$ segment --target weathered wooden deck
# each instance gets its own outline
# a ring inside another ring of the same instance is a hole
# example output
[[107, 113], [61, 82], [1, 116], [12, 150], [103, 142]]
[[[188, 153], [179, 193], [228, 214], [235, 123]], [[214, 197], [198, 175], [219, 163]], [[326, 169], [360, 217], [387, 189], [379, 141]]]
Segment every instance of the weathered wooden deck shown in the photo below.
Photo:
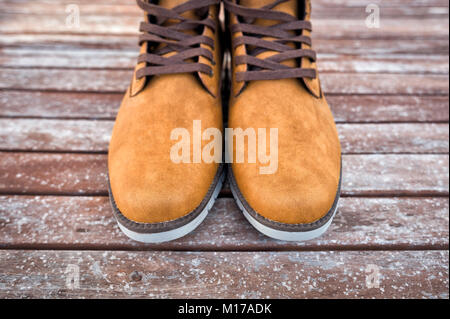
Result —
[[[245, 221], [226, 186], [207, 220], [192, 234], [178, 241], [159, 245], [142, 245], [129, 240], [118, 230], [108, 201], [106, 183], [107, 166], [106, 157], [110, 134], [122, 95], [130, 80], [137, 53], [137, 29], [140, 13], [132, 0], [0, 0], [0, 297], [94, 297], [143, 297], [184, 298], [189, 297], [326, 298], [449, 298], [449, 81], [448, 0], [372, 0], [381, 4], [381, 29], [368, 29], [365, 25], [367, 0], [314, 0], [315, 47], [319, 52], [323, 86], [337, 120], [344, 151], [344, 183], [340, 211], [330, 231], [320, 239], [301, 244], [278, 242], [262, 236]], [[76, 3], [81, 9], [81, 26], [74, 29], [66, 26], [66, 5]], [[79, 268], [79, 285], [66, 285], [68, 273]], [[379, 289], [366, 284], [374, 278], [372, 265], [379, 269]]]

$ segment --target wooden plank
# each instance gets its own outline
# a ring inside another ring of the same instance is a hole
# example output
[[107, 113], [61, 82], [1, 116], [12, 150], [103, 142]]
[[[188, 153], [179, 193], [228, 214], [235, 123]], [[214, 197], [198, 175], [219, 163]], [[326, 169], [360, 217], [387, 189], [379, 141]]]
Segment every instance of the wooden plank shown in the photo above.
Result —
[[[350, 96], [328, 95], [327, 99], [338, 123], [363, 123], [368, 122], [372, 123], [413, 122], [449, 122], [449, 98], [444, 96], [431, 96], [427, 97], [413, 96], [364, 96], [358, 95]], [[114, 120], [123, 96], [122, 94], [71, 93], [49, 92], [29, 92], [25, 94], [21, 91], [0, 91], [0, 117], [39, 118], [103, 119]]]
[[[343, 183], [344, 194], [351, 195], [365, 194], [374, 196], [382, 193], [388, 195], [406, 195], [411, 194], [426, 195], [430, 195], [438, 193], [447, 195], [449, 190], [449, 159], [448, 155], [427, 155], [423, 156], [411, 155], [351, 155], [344, 159], [343, 168], [344, 172]], [[425, 176], [429, 174], [431, 187], [422, 187], [429, 182]]]
[[267, 250], [355, 250], [448, 249], [449, 239], [449, 198], [341, 198], [339, 211], [331, 227], [323, 237], [303, 243], [283, 242], [267, 238], [251, 226], [231, 198], [219, 198], [207, 218], [196, 231], [181, 239], [167, 243], [147, 245], [138, 243], [127, 238], [119, 229], [113, 216], [108, 197], [0, 196], [0, 249], [44, 249], [149, 250], [184, 250], [206, 251], [225, 250], [236, 251], [249, 250], [254, 251]]
[[[448, 41], [435, 40], [431, 39], [410, 39], [406, 40], [396, 39], [392, 40], [386, 39], [379, 40], [375, 39], [368, 40], [360, 39], [347, 40], [343, 39], [315, 39], [314, 44], [316, 51], [323, 53], [356, 55], [354, 54], [367, 55], [405, 54], [440, 55], [448, 55], [449, 49]], [[117, 49], [132, 51], [135, 55], [138, 51], [137, 40], [137, 36], [101, 35], [82, 35], [38, 34], [31, 35], [23, 34], [3, 34], [0, 38], [0, 47], [30, 48], [62, 49], [75, 50], [95, 48], [96, 49], [108, 49], [113, 50]]]
[[[449, 256], [448, 251], [384, 252], [211, 252], [192, 253], [186, 252], [129, 252], [57, 251], [0, 251], [0, 298], [65, 298], [69, 297], [100, 298], [222, 298], [425, 298], [448, 298], [448, 264]], [[74, 267], [79, 276], [79, 287], [67, 286], [65, 281]], [[377, 288], [370, 287], [370, 275], [373, 271], [370, 265], [375, 265], [378, 275]]]
[[449, 42], [429, 39], [411, 39], [407, 40], [391, 39], [384, 39], [380, 40], [374, 39], [367, 40], [363, 39], [348, 40], [340, 39], [328, 39], [324, 40], [318, 39], [314, 39], [315, 50], [322, 53], [349, 54], [347, 55], [363, 54], [381, 55], [394, 54], [427, 54], [431, 55], [438, 54], [448, 55], [448, 43]]
[[[0, 194], [19, 194], [98, 195], [107, 195], [107, 155], [79, 154], [8, 153], [0, 153]], [[449, 194], [449, 155], [346, 155], [342, 158], [344, 162], [343, 195], [374, 196], [444, 196]], [[225, 194], [230, 192], [224, 189]]]
[[[79, 1], [73, 1], [73, 3], [66, 3], [58, 1], [45, 2], [43, 1], [29, 1], [27, 2], [10, 2], [2, 3], [2, 13], [7, 14], [22, 14], [31, 15], [50, 16], [54, 15], [67, 16], [66, 10], [68, 5], [74, 4], [78, 5], [79, 10], [82, 15], [91, 15], [108, 16], [117, 15], [122, 16], [143, 17], [143, 11], [131, 1], [121, 4], [113, 4], [105, 3], [101, 4], [95, 3], [82, 3]], [[416, 15], [423, 11], [426, 15], [426, 10], [419, 8], [415, 8]]]
[[[3, 34], [0, 38], [0, 46], [5, 47], [29, 46], [36, 47], [44, 47], [52, 49], [57, 48], [72, 48], [76, 49], [83, 48], [114, 49], [132, 50], [135, 52], [139, 52], [138, 41], [138, 37], [134, 36], [106, 35], [78, 35], [44, 34]], [[442, 46], [438, 43], [443, 41], [434, 41], [425, 46], [432, 50], [442, 50]]]
[[[12, 120], [0, 119], [0, 150], [33, 151], [51, 151], [74, 152], [101, 152], [106, 153], [108, 149], [114, 122], [110, 121], [94, 121], [40, 120]], [[1, 128], [2, 124], [6, 126]]]
[[4, 117], [63, 118], [111, 119], [115, 118], [124, 94], [104, 94], [88, 93], [90, 94], [76, 93], [44, 92], [28, 92], [25, 94], [21, 91], [0, 91], [0, 116]]
[[[55, 70], [33, 69], [3, 69], [0, 75], [0, 89], [52, 90], [62, 91], [87, 92], [92, 92], [97, 93], [101, 92], [110, 93], [125, 92], [132, 78], [132, 71], [106, 70]], [[89, 81], [85, 80], [88, 73]]]
[[346, 96], [328, 95], [327, 99], [334, 114], [336, 121], [340, 123], [367, 122], [449, 122], [449, 101], [448, 97], [442, 97], [396, 96]]
[[[383, 18], [380, 29], [368, 29], [365, 23], [365, 19], [315, 19], [313, 24], [314, 26], [314, 38], [331, 39], [341, 38], [348, 39], [408, 39], [415, 38], [448, 39], [448, 18], [439, 18], [423, 20], [411, 19]], [[80, 25], [75, 27], [66, 23], [66, 16], [48, 16], [44, 19], [38, 15], [22, 15], [6, 14], [0, 13], [0, 33], [25, 33], [34, 34], [47, 33], [78, 34], [105, 34], [128, 35], [137, 35], [141, 18], [137, 17], [121, 16], [100, 16], [80, 15]]]
[[[44, 69], [3, 69], [0, 75], [0, 89], [42, 90], [103, 93], [118, 93], [125, 92], [132, 76], [132, 71], [112, 70], [66, 70]], [[419, 95], [423, 94], [430, 95], [448, 95], [449, 89], [449, 80], [447, 75], [425, 75], [369, 74], [337, 73], [322, 74], [321, 79], [325, 93], [338, 94], [396, 94]], [[86, 72], [89, 72], [89, 81], [86, 81]]]
[[[383, 18], [396, 18], [400, 20], [405, 19], [421, 19], [448, 18], [449, 11], [447, 7], [418, 7], [406, 5], [399, 7], [391, 7], [383, 5], [380, 6], [380, 11]], [[358, 18], [366, 21], [368, 14], [365, 9], [368, 3], [361, 6], [346, 7], [342, 6], [335, 6], [334, 8], [318, 6], [315, 2], [313, 5], [312, 17], [312, 21], [316, 21], [318, 19], [325, 19], [329, 18], [334, 19], [353, 19]]]
[[[431, 7], [448, 7], [448, 1], [444, 0], [391, 0], [387, 1], [379, 0], [374, 0], [373, 3], [381, 5], [384, 7], [399, 7], [407, 5], [413, 7], [420, 6]], [[364, 0], [315, 0], [315, 7], [326, 7], [330, 8], [341, 7], [366, 7], [368, 3]], [[135, 2], [128, 0], [96, 0], [96, 5], [127, 5], [135, 7]], [[0, 0], [0, 4], [12, 3], [27, 4], [33, 3], [36, 0]], [[75, 2], [73, 0], [52, 0], [52, 3], [57, 4], [71, 4]], [[81, 5], [92, 4], [92, 1], [88, 0], [75, 0], [76, 3]]]
[[[107, 152], [114, 122], [110, 121], [99, 121], [48, 120], [0, 119], [0, 151], [47, 151], [70, 152]], [[449, 135], [448, 124], [338, 124], [344, 155], [345, 154], [407, 153], [436, 154], [449, 152]]]
[[[118, 1], [98, 1], [94, 4], [88, 1], [70, 1], [66, 0], [52, 1], [50, 3], [43, 1], [21, 1], [2, 0], [0, 3], [5, 9], [4, 13], [9, 11], [25, 13], [62, 14], [65, 12], [65, 6], [74, 3], [80, 6], [80, 11], [86, 14], [111, 14], [115, 13], [130, 14], [137, 14], [141, 12], [134, 3], [128, 0]], [[387, 1], [377, 0], [372, 2], [381, 6], [384, 10], [403, 9], [403, 14], [419, 9], [440, 7], [441, 8], [448, 8], [448, 2], [443, 0], [431, 1], [408, 1], [403, 0], [397, 1]], [[367, 7], [367, 2], [360, 0], [342, 0], [338, 1], [318, 0], [314, 4], [314, 10], [319, 11], [330, 8], [339, 9], [360, 9]]]
[[[383, 8], [389, 7], [408, 6], [415, 7], [413, 6], [418, 6], [433, 7], [437, 6], [442, 7], [448, 7], [448, 1], [442, 0], [410, 0], [412, 1], [404, 0], [391, 0], [387, 1], [383, 0], [375, 0], [370, 3], [379, 5]], [[350, 7], [367, 7], [367, 1], [363, 0], [338, 0], [334, 1], [328, 0], [315, 0], [315, 6], [320, 6], [332, 8], [345, 6]]]
[[[67, 68], [74, 69], [78, 68], [91, 69], [132, 69], [136, 66], [137, 52], [118, 50], [93, 49], [75, 50], [60, 49], [12, 48], [0, 48], [0, 67], [17, 68]], [[320, 72], [377, 73], [420, 74], [448, 74], [449, 70], [449, 60], [448, 56], [403, 55], [386, 55], [382, 56], [376, 55], [356, 55], [352, 56], [331, 54], [321, 54], [319, 57], [320, 65], [319, 63]]]
[[[35, 1], [31, 2], [7, 2], [2, 4], [3, 14], [21, 14], [47, 16], [55, 15], [66, 16], [66, 9], [68, 4], [59, 2], [52, 1], [52, 3], [40, 1]], [[395, 17], [400, 19], [409, 18], [420, 18], [424, 19], [429, 18], [448, 17], [448, 7], [443, 6], [439, 7], [407, 6], [387, 6], [383, 4], [382, 9], [383, 17]], [[112, 4], [106, 3], [102, 4], [82, 3], [78, 3], [80, 12], [84, 15], [112, 16], [113, 15], [141, 17], [143, 13], [139, 8], [131, 3], [125, 4]], [[362, 6], [345, 6], [345, 4], [341, 4], [330, 10], [330, 4], [314, 3], [313, 19], [324, 18], [360, 18], [365, 19], [367, 16], [365, 9], [366, 4]]]
[[449, 88], [449, 80], [447, 75], [443, 76], [437, 75], [403, 75], [381, 74], [357, 74], [335, 73], [322, 74], [321, 79], [322, 85], [325, 93], [338, 94], [406, 94], [416, 95], [420, 94], [435, 95], [443, 94], [448, 96]]
[[361, 153], [371, 154], [382, 153], [436, 153], [448, 153], [449, 149], [449, 135], [448, 124], [365, 124], [361, 125], [353, 124], [342, 124], [338, 126], [343, 152], [356, 154]]
[[0, 153], [0, 193], [20, 193], [45, 194], [49, 193], [62, 194], [82, 194], [103, 195], [107, 194], [107, 160], [106, 155], [53, 154], [2, 153]]
[[0, 48], [0, 67], [19, 68], [73, 68], [96, 69], [133, 69], [137, 61], [138, 52], [120, 50], [100, 49], [69, 50], [65, 49], [41, 49], [37, 50], [33, 48], [18, 49], [12, 48]]
[[141, 19], [140, 17], [118, 16], [100, 16], [80, 15], [80, 23], [78, 27], [71, 24], [66, 24], [67, 16], [46, 16], [45, 20], [41, 16], [5, 14], [0, 13], [0, 34], [17, 33], [37, 34], [41, 33], [60, 34], [105, 34], [128, 35], [137, 35], [139, 30], [139, 26]]
[[318, 64], [320, 72], [366, 73], [385, 73], [408, 74], [448, 74], [449, 70], [449, 61], [448, 57], [436, 57], [412, 55], [385, 55], [381, 57], [376, 55], [368, 56], [352, 56], [334, 55], [320, 54]]

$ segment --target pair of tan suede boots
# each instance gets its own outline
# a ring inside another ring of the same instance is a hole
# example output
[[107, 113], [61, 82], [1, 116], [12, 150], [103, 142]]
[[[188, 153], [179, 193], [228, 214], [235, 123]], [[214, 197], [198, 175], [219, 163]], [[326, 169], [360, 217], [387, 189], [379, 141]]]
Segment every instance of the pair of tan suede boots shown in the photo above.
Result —
[[[337, 210], [341, 181], [341, 148], [334, 119], [321, 89], [311, 38], [311, 0], [137, 0], [138, 6], [144, 11], [145, 21], [141, 23], [140, 54], [131, 85], [126, 93], [115, 124], [109, 150], [109, 176], [110, 196], [115, 216], [122, 231], [131, 238], [140, 242], [153, 243], [175, 240], [195, 230], [208, 214], [220, 192], [226, 173], [236, 202], [249, 222], [262, 233], [277, 240], [302, 241], [318, 237], [328, 229]], [[228, 126], [224, 128], [221, 86], [229, 85]], [[231, 54], [231, 79], [224, 84], [223, 54], [227, 48]], [[221, 7], [225, 10], [226, 33], [222, 31], [219, 14]]]

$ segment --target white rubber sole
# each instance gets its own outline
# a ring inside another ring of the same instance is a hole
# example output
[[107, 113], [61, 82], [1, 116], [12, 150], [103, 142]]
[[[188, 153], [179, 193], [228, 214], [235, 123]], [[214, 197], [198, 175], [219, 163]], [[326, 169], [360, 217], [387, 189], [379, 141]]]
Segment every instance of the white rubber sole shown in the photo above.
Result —
[[332, 216], [328, 222], [321, 227], [311, 231], [299, 232], [290, 232], [277, 230], [266, 226], [262, 224], [250, 215], [247, 211], [232, 187], [231, 189], [237, 204], [250, 224], [260, 232], [265, 235], [271, 238], [278, 240], [294, 242], [301, 242], [311, 240], [319, 237], [323, 235], [329, 228], [332, 223], [335, 216], [338, 210], [338, 206], [337, 204]]
[[224, 182], [225, 174], [222, 174], [216, 187], [208, 203], [205, 208], [194, 220], [187, 224], [179, 228], [164, 232], [154, 233], [138, 233], [131, 230], [127, 228], [118, 222], [119, 227], [124, 234], [133, 240], [144, 243], [161, 243], [175, 240], [183, 237], [187, 235], [196, 229], [204, 220], [213, 206], [222, 188], [223, 182]]

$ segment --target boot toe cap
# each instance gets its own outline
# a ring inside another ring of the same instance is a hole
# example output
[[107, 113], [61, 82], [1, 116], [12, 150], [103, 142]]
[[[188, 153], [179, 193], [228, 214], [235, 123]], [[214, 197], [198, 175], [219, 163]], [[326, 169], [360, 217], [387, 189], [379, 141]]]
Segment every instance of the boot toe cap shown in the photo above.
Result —
[[[340, 180], [332, 177], [325, 179], [311, 179], [311, 182], [292, 181], [292, 176], [283, 181], [283, 178], [271, 177], [272, 180], [264, 182], [265, 178], [248, 178], [238, 179], [237, 185], [242, 197], [255, 213], [271, 221], [283, 224], [310, 224], [318, 221], [332, 211], [339, 195], [340, 185]], [[246, 183], [243, 181], [254, 181]], [[241, 184], [238, 180], [242, 180]]]

